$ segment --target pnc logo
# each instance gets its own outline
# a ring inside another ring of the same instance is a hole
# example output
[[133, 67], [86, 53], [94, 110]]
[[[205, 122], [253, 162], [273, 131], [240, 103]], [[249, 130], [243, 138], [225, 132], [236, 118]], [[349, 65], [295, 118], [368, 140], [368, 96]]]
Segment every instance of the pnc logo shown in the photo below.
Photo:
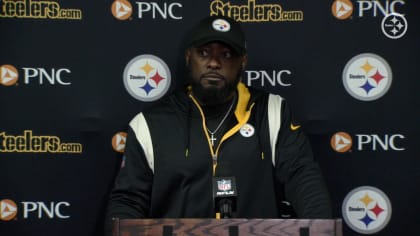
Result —
[[169, 68], [165, 62], [161, 59], [153, 55], [145, 54], [134, 58], [129, 62], [125, 68], [123, 76], [124, 84], [126, 89], [130, 95], [137, 99], [141, 101], [148, 102], [154, 101], [159, 99], [165, 95], [169, 88], [171, 83], [171, 74]]
[[9, 221], [15, 218], [17, 214], [17, 206], [15, 202], [9, 199], [4, 199], [0, 201], [0, 220], [5, 221]]
[[124, 20], [131, 19], [134, 10], [136, 10], [136, 18], [141, 19], [146, 17], [150, 17], [153, 19], [165, 19], [180, 20], [183, 18], [182, 14], [182, 9], [183, 5], [178, 2], [173, 2], [169, 3], [160, 1], [156, 2], [136, 1], [136, 7], [133, 7], [131, 3], [127, 0], [115, 0], [111, 6], [111, 12], [114, 17], [119, 20]]
[[34, 84], [43, 85], [56, 85], [69, 86], [72, 84], [69, 78], [71, 75], [71, 70], [67, 68], [54, 68], [32, 67], [22, 67], [18, 70], [15, 66], [7, 64], [0, 66], [0, 84], [7, 86], [18, 85], [18, 80], [21, 76], [24, 85]]
[[333, 16], [340, 20], [343, 20], [348, 18], [352, 16], [353, 10], [353, 5], [351, 1], [349, 0], [337, 0], [333, 2], [331, 9]]
[[57, 218], [62, 219], [66, 219], [70, 218], [70, 215], [65, 214], [66, 210], [72, 205], [69, 202], [63, 201], [41, 202], [43, 201], [23, 201], [19, 202], [19, 206], [13, 201], [9, 199], [0, 200], [0, 220], [5, 221], [9, 221], [18, 218], [17, 214], [19, 213], [19, 218], [24, 219], [40, 219], [44, 218], [53, 219]]
[[352, 151], [352, 146], [358, 151], [406, 151], [404, 141], [406, 137], [402, 134], [382, 134], [384, 135], [376, 134], [357, 134], [353, 135], [354, 138], [349, 134], [345, 132], [337, 132], [331, 137], [330, 144], [334, 151], [342, 153]]
[[112, 141], [112, 146], [115, 152], [123, 153], [125, 149], [126, 140], [127, 134], [126, 132], [119, 132], [113, 136]]
[[14, 66], [10, 65], [3, 65], [1, 66], [0, 67], [0, 83], [5, 86], [11, 86], [16, 84], [18, 80], [19, 75], [17, 70]]
[[117, 0], [115, 1], [114, 1], [111, 7], [111, 10], [112, 14], [116, 19], [121, 20], [126, 20], [130, 18], [132, 14], [133, 10], [131, 3], [126, 0]]
[[372, 16], [375, 17], [380, 16], [378, 15], [386, 16], [392, 13], [400, 13], [401, 9], [400, 7], [405, 5], [405, 0], [361, 0], [353, 1], [357, 5], [353, 5], [352, 1], [348, 0], [335, 0], [331, 7], [332, 14], [338, 19], [342, 20], [351, 18], [354, 12], [355, 17], [362, 18], [368, 13], [372, 13]]
[[352, 146], [352, 137], [347, 133], [343, 132], [339, 132], [335, 134], [334, 134], [331, 139], [330, 142], [332, 148], [336, 151], [342, 153], [346, 152], [350, 150]]
[[292, 85], [290, 81], [292, 77], [292, 72], [289, 70], [284, 69], [286, 70], [274, 70], [270, 71], [260, 70], [246, 70], [245, 72], [246, 76], [244, 79], [245, 83], [249, 86], [258, 85], [262, 87], [265, 87], [266, 85], [274, 87], [277, 85], [279, 85], [283, 87], [288, 87]]

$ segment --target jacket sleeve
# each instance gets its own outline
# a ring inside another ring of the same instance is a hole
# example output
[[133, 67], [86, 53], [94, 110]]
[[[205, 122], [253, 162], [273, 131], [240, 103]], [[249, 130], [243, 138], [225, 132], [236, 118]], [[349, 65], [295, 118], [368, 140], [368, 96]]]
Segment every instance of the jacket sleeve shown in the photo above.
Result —
[[275, 171], [276, 179], [284, 189], [286, 200], [291, 203], [296, 213], [298, 218], [302, 218], [311, 219], [316, 218], [325, 219], [332, 218], [332, 213], [330, 197], [319, 165], [315, 162], [309, 141], [299, 125], [292, 120], [291, 111], [283, 99], [281, 114], [281, 126], [276, 145], [276, 154]]
[[141, 131], [133, 129], [131, 124], [128, 130], [124, 155], [124, 159], [120, 170], [116, 178], [114, 186], [111, 192], [106, 214], [105, 230], [109, 233], [112, 227], [112, 218], [118, 218], [122, 219], [133, 218], [144, 218], [148, 216], [150, 207], [151, 192], [153, 179], [153, 172], [149, 165], [145, 155], [145, 153], [136, 136], [139, 132], [143, 135]]

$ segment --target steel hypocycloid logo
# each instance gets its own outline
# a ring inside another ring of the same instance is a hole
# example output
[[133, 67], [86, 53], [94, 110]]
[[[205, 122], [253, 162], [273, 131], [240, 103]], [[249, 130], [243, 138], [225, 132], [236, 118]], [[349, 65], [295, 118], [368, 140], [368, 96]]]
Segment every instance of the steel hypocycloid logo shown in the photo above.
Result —
[[157, 100], [166, 94], [170, 87], [171, 81], [171, 74], [169, 68], [165, 62], [157, 56], [146, 54], [135, 57], [131, 60], [127, 65], [124, 71], [123, 78], [125, 87], [129, 94], [140, 101], [149, 102]]
[[397, 13], [391, 13], [383, 18], [381, 25], [382, 31], [388, 38], [394, 39], [398, 39], [402, 37], [406, 34], [408, 27], [408, 23], [404, 15]]
[[352, 58], [346, 65], [343, 71], [343, 83], [346, 90], [351, 96], [359, 100], [366, 101], [370, 101], [378, 99], [385, 95], [390, 88], [392, 81], [392, 73], [391, 68], [387, 62], [381, 57], [375, 54], [369, 53], [363, 53], [365, 54], [360, 54]]
[[367, 234], [372, 234], [381, 231], [388, 223], [391, 217], [392, 211], [391, 203], [386, 194], [377, 188], [369, 186], [362, 186], [351, 191], [344, 199], [342, 207], [342, 212], [343, 218], [349, 227], [358, 233]]

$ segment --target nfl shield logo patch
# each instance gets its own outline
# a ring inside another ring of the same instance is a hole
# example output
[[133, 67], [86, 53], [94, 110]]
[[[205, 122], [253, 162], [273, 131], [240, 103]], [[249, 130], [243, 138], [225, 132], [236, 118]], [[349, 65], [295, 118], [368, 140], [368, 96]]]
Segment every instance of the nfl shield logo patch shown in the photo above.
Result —
[[225, 191], [231, 190], [231, 180], [226, 180], [222, 179], [222, 180], [217, 181], [218, 190]]

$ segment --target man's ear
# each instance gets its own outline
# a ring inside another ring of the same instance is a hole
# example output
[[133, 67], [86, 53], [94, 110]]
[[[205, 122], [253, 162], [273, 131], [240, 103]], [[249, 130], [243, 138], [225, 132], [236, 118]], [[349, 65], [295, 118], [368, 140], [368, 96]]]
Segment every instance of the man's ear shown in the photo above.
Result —
[[241, 69], [244, 70], [248, 62], [248, 58], [247, 54], [246, 54], [242, 56]]
[[189, 66], [190, 63], [191, 51], [192, 50], [188, 49], [185, 51], [185, 65], [188, 66]]

